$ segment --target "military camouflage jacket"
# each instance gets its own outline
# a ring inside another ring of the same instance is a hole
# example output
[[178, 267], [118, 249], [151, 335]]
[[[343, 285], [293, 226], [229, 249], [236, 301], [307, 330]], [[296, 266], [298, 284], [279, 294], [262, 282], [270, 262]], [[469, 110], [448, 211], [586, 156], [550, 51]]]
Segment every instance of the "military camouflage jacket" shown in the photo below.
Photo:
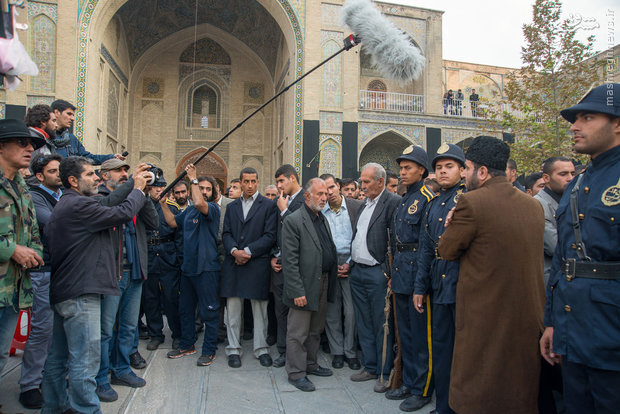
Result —
[[[20, 173], [16, 174], [14, 181], [20, 193], [16, 194], [9, 180], [5, 177], [2, 169], [0, 167], [0, 307], [13, 306], [15, 310], [32, 306], [33, 295], [31, 282], [28, 271], [24, 271], [11, 257], [17, 244], [33, 248], [42, 257], [42, 246], [33, 202], [27, 186]], [[17, 290], [20, 295], [15, 295]]]

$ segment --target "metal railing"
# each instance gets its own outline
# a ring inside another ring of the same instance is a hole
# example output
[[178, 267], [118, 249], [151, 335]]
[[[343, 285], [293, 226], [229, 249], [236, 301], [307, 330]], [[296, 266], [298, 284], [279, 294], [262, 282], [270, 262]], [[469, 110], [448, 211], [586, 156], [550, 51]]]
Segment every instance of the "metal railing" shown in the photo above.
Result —
[[515, 116], [522, 119], [526, 116], [521, 112], [513, 108], [507, 102], [497, 102], [460, 100], [452, 98], [444, 99], [442, 100], [443, 114], [447, 116], [451, 116], [471, 118], [480, 118], [487, 119], [502, 112], [507, 112]]
[[360, 91], [360, 109], [370, 110], [415, 113], [424, 113], [424, 95], [403, 94], [401, 93], [361, 90]]

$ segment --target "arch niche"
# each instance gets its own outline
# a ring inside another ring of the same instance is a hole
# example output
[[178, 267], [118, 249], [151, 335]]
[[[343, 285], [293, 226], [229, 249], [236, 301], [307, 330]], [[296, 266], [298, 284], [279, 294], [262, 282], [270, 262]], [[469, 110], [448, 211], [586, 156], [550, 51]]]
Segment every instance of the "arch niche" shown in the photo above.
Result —
[[[224, 161], [221, 157], [214, 152], [212, 152], [196, 165], [197, 177], [208, 175], [214, 177], [219, 184], [222, 191], [224, 191], [228, 182], [228, 170]], [[206, 148], [201, 147], [191, 151], [181, 158], [176, 167], [176, 176], [180, 175], [188, 164], [193, 163], [203, 154], [206, 152]]]
[[[177, 33], [186, 30], [193, 31], [193, 27], [185, 27], [176, 20], [195, 20], [187, 18], [195, 9], [199, 10], [200, 22], [214, 17], [221, 20], [212, 23], [238, 38], [240, 42], [258, 43], [265, 56], [273, 56], [270, 51], [277, 49], [278, 45], [272, 47], [253, 31], [249, 30], [252, 25], [251, 15], [243, 12], [260, 6], [271, 17], [283, 36], [283, 55], [294, 65], [290, 73], [278, 66], [270, 68], [272, 80], [274, 84], [282, 78], [287, 82], [303, 74], [304, 62], [304, 48], [303, 29], [297, 10], [290, 0], [233, 0], [225, 2], [211, 2], [207, 0], [198, 0], [198, 5], [192, 0], [180, 0], [173, 2], [174, 12], [181, 16], [170, 24], [160, 24], [150, 28], [146, 38], [154, 40], [155, 44], [167, 41], [172, 33], [168, 26], [177, 27]], [[79, 138], [96, 136], [97, 128], [97, 103], [102, 99], [101, 86], [97, 82], [101, 58], [100, 49], [103, 44], [105, 29], [121, 8], [128, 4], [141, 4], [142, 9], [150, 20], [160, 19], [164, 18], [160, 3], [155, 0], [83, 0], [78, 4], [77, 31], [76, 93], [75, 102], [77, 107], [74, 131]], [[302, 140], [302, 115], [303, 111], [302, 82], [294, 87], [294, 93], [289, 94], [290, 107], [294, 108], [294, 117], [286, 127], [285, 135], [294, 137], [291, 151], [292, 163], [301, 171]], [[131, 55], [133, 64], [126, 74], [129, 81], [128, 89], [131, 101], [136, 91], [141, 89], [139, 77], [132, 74], [138, 70], [143, 56]], [[124, 130], [128, 140], [132, 140], [133, 126], [132, 111], [125, 107], [125, 120]], [[227, 18], [237, 19], [235, 24], [220, 24]], [[140, 50], [153, 50], [149, 44]], [[234, 3], [236, 13], [229, 10]], [[143, 47], [135, 42], [133, 46]], [[128, 142], [128, 147], [132, 146], [132, 142]]]
[[360, 154], [359, 161], [359, 168], [363, 167], [366, 163], [374, 162], [378, 163], [387, 169], [397, 172], [399, 168], [396, 159], [403, 151], [407, 146], [412, 145], [410, 141], [401, 135], [393, 131], [387, 131], [375, 137], [365, 145]]

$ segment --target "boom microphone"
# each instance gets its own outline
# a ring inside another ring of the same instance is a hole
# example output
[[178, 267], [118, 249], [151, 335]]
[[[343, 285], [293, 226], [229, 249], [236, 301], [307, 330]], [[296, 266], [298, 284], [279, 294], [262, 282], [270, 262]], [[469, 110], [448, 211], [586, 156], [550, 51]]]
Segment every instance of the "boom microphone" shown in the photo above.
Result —
[[371, 55], [371, 64], [383, 75], [402, 84], [410, 82], [418, 78], [422, 72], [425, 60], [419, 49], [412, 44], [408, 36], [396, 27], [373, 6], [370, 0], [347, 0], [342, 9], [341, 22], [353, 30], [360, 37], [364, 50]]

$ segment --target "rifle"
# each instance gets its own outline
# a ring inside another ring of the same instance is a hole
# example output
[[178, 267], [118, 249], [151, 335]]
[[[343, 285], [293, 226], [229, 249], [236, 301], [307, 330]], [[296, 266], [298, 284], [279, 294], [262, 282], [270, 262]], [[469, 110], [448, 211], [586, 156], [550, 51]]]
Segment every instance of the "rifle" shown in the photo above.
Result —
[[[399, 334], [397, 317], [396, 312], [396, 304], [394, 295], [392, 292], [391, 297], [393, 311], [394, 325], [394, 330], [396, 342], [396, 349], [393, 368], [390, 374], [390, 389], [399, 389], [402, 385], [402, 353], [401, 340]], [[389, 229], [388, 230], [388, 263], [391, 277], [391, 273], [393, 264], [393, 255], [391, 247], [391, 243]]]

